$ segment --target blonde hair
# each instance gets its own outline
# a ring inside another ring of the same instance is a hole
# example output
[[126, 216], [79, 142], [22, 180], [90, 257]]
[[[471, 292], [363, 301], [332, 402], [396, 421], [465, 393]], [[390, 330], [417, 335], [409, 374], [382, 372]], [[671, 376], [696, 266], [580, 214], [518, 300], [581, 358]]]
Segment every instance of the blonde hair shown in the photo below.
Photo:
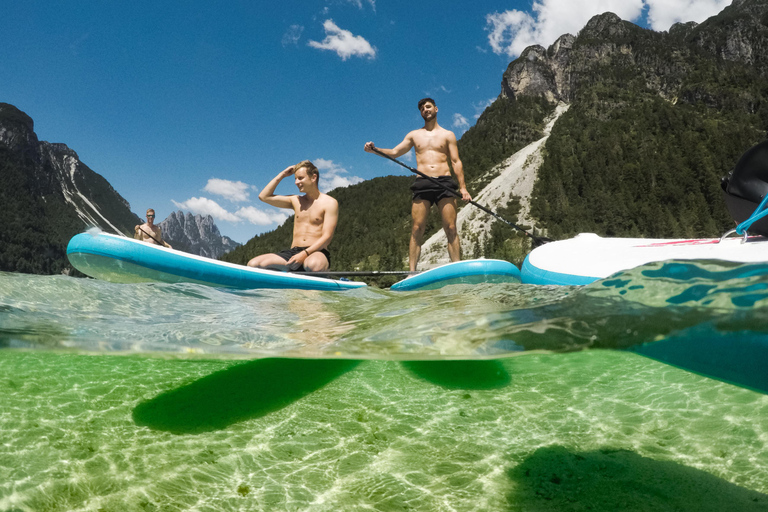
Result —
[[298, 170], [302, 168], [306, 168], [306, 173], [307, 171], [308, 176], [317, 176], [319, 182], [319, 169], [309, 160], [304, 160], [294, 165], [294, 173], [298, 171]]

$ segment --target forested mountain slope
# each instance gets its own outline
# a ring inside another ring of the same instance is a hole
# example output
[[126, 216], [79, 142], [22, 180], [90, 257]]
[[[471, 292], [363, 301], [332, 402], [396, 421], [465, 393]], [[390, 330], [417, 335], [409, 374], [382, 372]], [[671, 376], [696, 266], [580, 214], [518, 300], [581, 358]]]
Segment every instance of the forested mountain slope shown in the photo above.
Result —
[[65, 252], [67, 243], [72, 236], [94, 225], [108, 232], [132, 235], [139, 218], [131, 212], [128, 202], [115, 191], [105, 179], [80, 161], [76, 153], [64, 144], [54, 144], [38, 140], [32, 119], [14, 106], [0, 102], [0, 206], [0, 270], [44, 274], [60, 273], [69, 267]]

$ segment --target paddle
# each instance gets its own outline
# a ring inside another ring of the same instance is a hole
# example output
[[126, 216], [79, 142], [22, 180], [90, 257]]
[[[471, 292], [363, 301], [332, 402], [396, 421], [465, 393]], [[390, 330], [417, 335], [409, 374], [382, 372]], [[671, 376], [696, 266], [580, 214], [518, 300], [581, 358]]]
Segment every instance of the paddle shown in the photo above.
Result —
[[155, 238], [155, 237], [145, 231], [143, 228], [139, 227], [139, 230], [154, 240], [159, 245], [163, 246], [163, 243]]
[[415, 275], [421, 273], [421, 271], [318, 271], [316, 272], [310, 271], [301, 272], [302, 275], [315, 276], [335, 276], [339, 277], [350, 276], [371, 276], [394, 275]]
[[[546, 237], [538, 237], [528, 232], [524, 229], [509, 221], [501, 217], [497, 214], [484, 206], [470, 199], [469, 203], [528, 236], [532, 239], [533, 247], [537, 247], [554, 240]], [[396, 163], [422, 177], [427, 179], [448, 191], [456, 197], [461, 198], [461, 194], [442, 183], [438, 180], [423, 173], [403, 163], [396, 159], [385, 154], [374, 147], [371, 149], [376, 153]]]

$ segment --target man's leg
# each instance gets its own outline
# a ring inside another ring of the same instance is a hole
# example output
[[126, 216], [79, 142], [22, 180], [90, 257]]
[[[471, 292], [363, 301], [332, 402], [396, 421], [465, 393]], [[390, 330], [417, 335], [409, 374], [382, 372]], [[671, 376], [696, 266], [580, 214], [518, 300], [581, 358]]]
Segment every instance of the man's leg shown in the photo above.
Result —
[[415, 199], [412, 204], [412, 220], [413, 220], [409, 251], [409, 263], [411, 271], [415, 271], [418, 261], [420, 257], [422, 241], [431, 204], [430, 202], [422, 199]]
[[456, 224], [457, 214], [456, 197], [442, 198], [438, 203], [438, 208], [441, 214], [442, 222], [442, 226], [447, 238], [447, 245], [449, 256], [452, 262], [461, 261], [461, 249]]
[[267, 268], [277, 270], [286, 270], [287, 261], [283, 258], [273, 253], [268, 253], [255, 257], [248, 262], [248, 267]]
[[325, 255], [321, 252], [317, 251], [307, 257], [303, 262], [303, 266], [306, 271], [313, 272], [320, 272], [327, 271], [329, 267], [329, 262]]

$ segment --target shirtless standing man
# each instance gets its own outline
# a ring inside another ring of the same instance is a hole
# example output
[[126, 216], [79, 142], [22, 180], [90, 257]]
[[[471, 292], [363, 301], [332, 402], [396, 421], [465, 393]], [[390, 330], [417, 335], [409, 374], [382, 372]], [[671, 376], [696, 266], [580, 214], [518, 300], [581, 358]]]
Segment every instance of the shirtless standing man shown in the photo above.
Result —
[[[374, 153], [377, 151], [394, 159], [407, 153], [411, 148], [415, 149], [418, 170], [451, 188], [459, 191], [464, 201], [470, 201], [471, 197], [466, 188], [462, 163], [459, 157], [456, 139], [454, 133], [439, 126], [436, 117], [438, 110], [433, 99], [424, 97], [417, 105], [425, 122], [424, 127], [408, 133], [402, 142], [392, 149], [376, 148], [373, 142], [367, 142], [364, 147], [366, 152]], [[413, 192], [412, 213], [413, 222], [409, 250], [410, 271], [415, 271], [420, 256], [423, 236], [431, 204], [437, 204], [442, 220], [442, 226], [448, 240], [448, 250], [451, 261], [461, 260], [460, 245], [456, 226], [457, 210], [456, 196], [424, 177], [417, 177], [411, 188]], [[451, 177], [449, 164], [449, 160], [458, 181], [458, 187]]]
[[151, 208], [146, 211], [147, 222], [141, 225], [136, 225], [134, 229], [134, 238], [146, 242], [158, 245], [162, 245], [168, 248], [172, 248], [171, 245], [164, 241], [162, 237], [162, 232], [160, 227], [154, 224], [155, 215], [155, 211]]
[[[273, 206], [291, 209], [295, 212], [292, 248], [276, 253], [263, 254], [250, 260], [247, 266], [283, 270], [293, 270], [303, 267], [305, 271], [320, 272], [328, 270], [330, 263], [330, 254], [327, 248], [331, 241], [338, 221], [338, 204], [336, 200], [318, 190], [319, 170], [308, 159], [281, 171], [259, 194], [259, 199]], [[293, 174], [296, 186], [304, 195], [281, 196], [273, 194], [281, 180]]]

